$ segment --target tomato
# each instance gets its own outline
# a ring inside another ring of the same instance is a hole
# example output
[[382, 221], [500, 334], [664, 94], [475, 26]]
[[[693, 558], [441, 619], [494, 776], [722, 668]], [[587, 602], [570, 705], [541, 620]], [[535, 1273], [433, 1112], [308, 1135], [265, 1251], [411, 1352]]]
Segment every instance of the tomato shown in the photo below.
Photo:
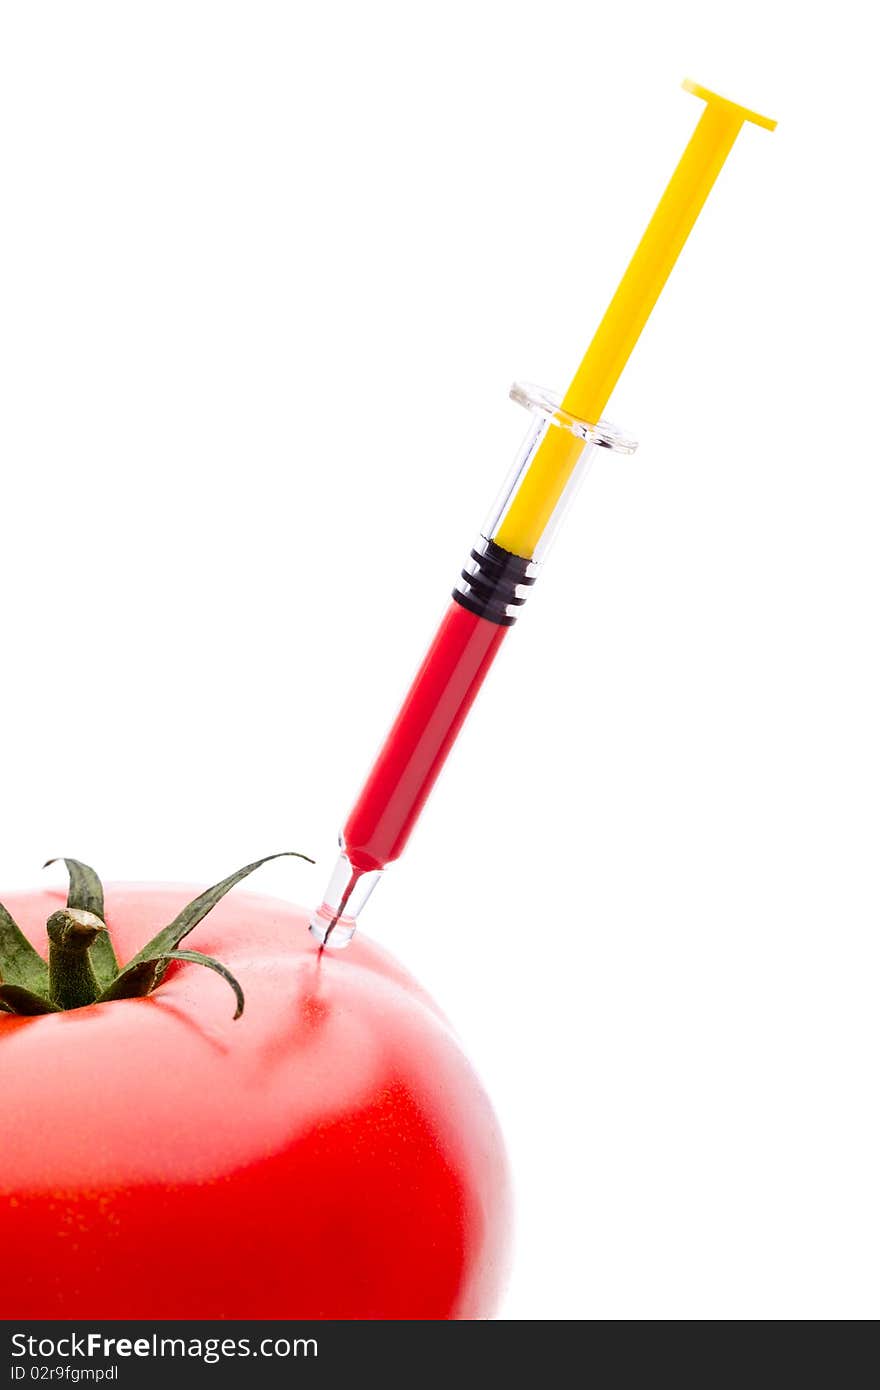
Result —
[[[221, 960], [241, 984], [246, 1004], [240, 1019], [225, 981], [194, 963], [174, 960], [154, 993], [29, 1017], [0, 1012], [0, 1243], [0, 1316], [5, 1318], [116, 1319], [254, 1318], [425, 1319], [482, 1318], [492, 1314], [504, 1279], [510, 1222], [508, 1175], [502, 1140], [488, 1100], [438, 1007], [388, 954], [360, 935], [344, 953], [318, 952], [307, 931], [307, 913], [287, 903], [237, 890], [223, 899], [193, 931], [186, 944]], [[118, 885], [107, 889], [106, 924], [120, 960], [128, 961], [193, 895], [174, 886]], [[45, 955], [46, 920], [64, 904], [64, 894], [47, 891], [5, 896], [4, 903], [30, 941]]]

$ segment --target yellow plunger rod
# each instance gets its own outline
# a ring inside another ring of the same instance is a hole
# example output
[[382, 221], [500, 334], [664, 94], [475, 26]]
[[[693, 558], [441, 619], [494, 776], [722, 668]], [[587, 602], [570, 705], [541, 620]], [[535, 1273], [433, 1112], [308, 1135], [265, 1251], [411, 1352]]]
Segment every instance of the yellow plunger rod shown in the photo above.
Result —
[[[597, 422], [743, 124], [748, 121], [772, 131], [777, 123], [687, 80], [683, 88], [706, 101], [706, 107], [563, 400], [563, 409], [589, 423]], [[521, 557], [532, 557], [580, 455], [580, 444], [567, 430], [553, 428], [548, 430], [495, 536], [497, 544]]]

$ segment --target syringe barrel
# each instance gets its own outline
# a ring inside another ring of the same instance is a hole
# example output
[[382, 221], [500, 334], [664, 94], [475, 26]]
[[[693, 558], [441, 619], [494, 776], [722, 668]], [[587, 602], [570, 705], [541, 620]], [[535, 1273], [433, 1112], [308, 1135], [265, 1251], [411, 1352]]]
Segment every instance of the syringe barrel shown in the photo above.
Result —
[[[313, 924], [313, 934], [330, 945], [342, 945], [353, 935], [357, 914], [385, 866], [400, 856], [488, 671], [533, 586], [549, 544], [598, 446], [630, 453], [636, 446], [603, 423], [593, 427], [566, 414], [552, 396], [535, 388], [515, 386], [510, 395], [533, 411], [535, 417], [506, 483], [463, 568], [449, 606], [340, 834], [341, 858]], [[562, 463], [570, 469], [569, 480], [547, 519], [541, 541], [533, 556], [521, 556], [498, 543], [510, 504], [525, 481], [538, 451], [562, 447]]]

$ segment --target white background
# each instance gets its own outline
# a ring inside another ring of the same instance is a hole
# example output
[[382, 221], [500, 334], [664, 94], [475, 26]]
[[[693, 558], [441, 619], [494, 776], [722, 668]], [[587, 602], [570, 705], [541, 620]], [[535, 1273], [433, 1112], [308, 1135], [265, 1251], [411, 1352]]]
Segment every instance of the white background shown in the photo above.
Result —
[[272, 866], [253, 886], [309, 902], [322, 890], [341, 822], [526, 424], [505, 393], [515, 375], [563, 389], [703, 106], [677, 86], [686, 74], [780, 120], [776, 134], [745, 128], [608, 411], [642, 442], [637, 456], [597, 463], [520, 625], [510, 638], [405, 857], [375, 898], [364, 923], [426, 982], [452, 1018], [499, 1108], [518, 1184], [518, 1245], [507, 1318], [860, 1318], [878, 1314], [877, 1058], [878, 536], [875, 48], [864, 5], [652, 3], [154, 4], [5, 4], [0, 12], [0, 350], [3, 618], [2, 883], [27, 886], [47, 854], [81, 854], [109, 876], [211, 881], [250, 858], [286, 845], [314, 852], [318, 867]]

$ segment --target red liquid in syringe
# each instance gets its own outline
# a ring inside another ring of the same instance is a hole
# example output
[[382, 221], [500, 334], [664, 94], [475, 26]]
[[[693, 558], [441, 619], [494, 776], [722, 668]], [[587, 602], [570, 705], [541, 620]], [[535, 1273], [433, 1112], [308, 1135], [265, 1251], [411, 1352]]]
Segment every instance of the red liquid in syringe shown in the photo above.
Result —
[[379, 869], [399, 857], [498, 649], [509, 629], [474, 613], [452, 601], [342, 831], [342, 845], [354, 869], [364, 872]]

